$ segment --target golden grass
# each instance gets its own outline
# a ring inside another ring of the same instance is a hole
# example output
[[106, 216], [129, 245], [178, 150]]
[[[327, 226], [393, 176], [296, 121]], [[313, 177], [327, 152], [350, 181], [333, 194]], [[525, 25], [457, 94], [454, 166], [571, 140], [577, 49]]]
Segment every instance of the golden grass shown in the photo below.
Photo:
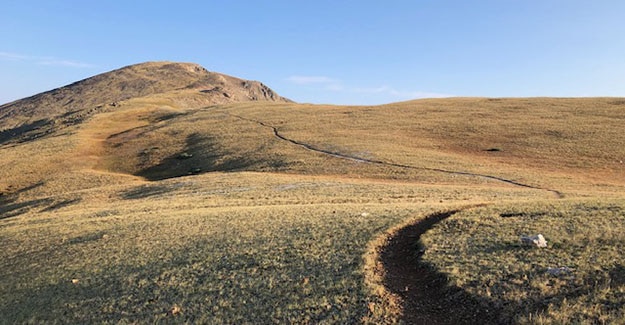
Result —
[[[388, 182], [368, 182], [356, 180], [257, 173], [225, 173], [190, 177], [132, 186], [116, 186], [79, 192], [80, 201], [49, 211], [43, 211], [43, 206], [2, 221], [2, 282], [6, 294], [0, 304], [4, 316], [15, 321], [47, 322], [54, 320], [65, 322], [147, 321], [177, 318], [192, 322], [228, 323], [237, 322], [322, 322], [343, 323], [361, 319], [370, 313], [369, 302], [380, 303], [365, 284], [363, 256], [370, 240], [394, 224], [442, 205], [439, 198], [457, 195], [457, 187], [440, 187]], [[468, 187], [463, 190], [477, 200], [532, 198], [537, 194], [522, 190], [505, 188], [488, 190]], [[175, 305], [181, 309], [177, 314], [168, 313]], [[459, 196], [455, 202], [465, 202]]]
[[[150, 105], [143, 98], [130, 106], [122, 119], [143, 123], [151, 119], [151, 124], [118, 133], [106, 141], [103, 169], [158, 178], [183, 175], [193, 170], [206, 171], [254, 170], [315, 174], [347, 175], [352, 177], [389, 178], [432, 183], [473, 184], [493, 181], [482, 178], [437, 171], [441, 170], [494, 176], [538, 187], [575, 191], [582, 189], [610, 192], [622, 185], [621, 179], [625, 154], [622, 135], [618, 131], [625, 114], [614, 99], [472, 99], [424, 100], [377, 107], [344, 107], [265, 103], [236, 104], [197, 110], [172, 110], [169, 102], [156, 99]], [[412, 169], [361, 163], [312, 152], [274, 137], [271, 125], [283, 136], [319, 149], [367, 159], [412, 166]], [[176, 156], [185, 151], [195, 151], [200, 162], [176, 160]], [[95, 121], [89, 126], [97, 126]]]
[[[554, 202], [542, 201], [526, 204], [501, 204], [459, 213], [440, 223], [422, 238], [426, 251], [423, 259], [448, 276], [452, 284], [464, 288], [473, 294], [490, 301], [508, 317], [515, 319], [515, 323], [539, 323], [548, 324], [574, 323], [579, 324], [615, 323], [622, 320], [625, 315], [622, 306], [625, 295], [625, 262], [621, 249], [625, 243], [624, 231], [625, 219], [625, 200], [570, 199]], [[522, 246], [519, 239], [523, 235], [533, 235], [542, 233], [548, 241], [548, 247], [541, 249]], [[548, 272], [549, 268], [556, 269], [565, 268], [562, 274], [553, 275]]]
[[[622, 202], [624, 147], [620, 131], [625, 112], [616, 99], [464, 99], [424, 100], [373, 107], [349, 107], [264, 103], [248, 103], [197, 108], [194, 97], [181, 91], [123, 101], [113, 110], [98, 114], [51, 137], [0, 148], [0, 300], [0, 312], [8, 322], [36, 322], [103, 323], [162, 321], [224, 323], [277, 322], [311, 323], [396, 322], [398, 313], [375, 273], [375, 253], [393, 228], [430, 213], [478, 203], [495, 204], [479, 211], [516, 213], [544, 209], [551, 214], [576, 210], [571, 206], [605, 207], [596, 201]], [[574, 301], [569, 299], [537, 313], [521, 314], [519, 320], [555, 320], [592, 305], [594, 294]], [[581, 237], [606, 231], [607, 226], [591, 212], [584, 214], [563, 214], [562, 220], [587, 225]], [[467, 273], [469, 261], [463, 256], [440, 267], [451, 276]], [[487, 224], [493, 229], [509, 227], [505, 218], [485, 218], [466, 212], [474, 225]], [[585, 283], [587, 292], [602, 292], [618, 305], [618, 291]], [[483, 176], [497, 177], [535, 187], [522, 187]], [[537, 286], [557, 297], [559, 287]], [[559, 198], [547, 189], [563, 192], [567, 201], [557, 203]], [[453, 280], [471, 292], [473, 283]], [[492, 265], [506, 261], [492, 253]], [[342, 154], [343, 158], [310, 149]], [[611, 250], [604, 258], [618, 258]], [[344, 158], [361, 158], [374, 163]], [[550, 223], [554, 230], [562, 225]]]

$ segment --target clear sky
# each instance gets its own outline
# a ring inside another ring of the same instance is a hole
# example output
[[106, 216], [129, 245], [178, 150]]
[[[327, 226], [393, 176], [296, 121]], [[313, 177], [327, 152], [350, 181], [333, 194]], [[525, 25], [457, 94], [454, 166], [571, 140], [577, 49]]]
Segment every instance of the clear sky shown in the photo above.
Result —
[[282, 95], [299, 102], [343, 104], [377, 104], [424, 97], [457, 96], [518, 97], [535, 96], [625, 96], [625, 0], [403, 0], [373, 1], [365, 0], [167, 1], [151, 0], [63, 1], [0, 0], [0, 104], [58, 87], [97, 74], [140, 62], [161, 60], [199, 63], [209, 70], [263, 82]]

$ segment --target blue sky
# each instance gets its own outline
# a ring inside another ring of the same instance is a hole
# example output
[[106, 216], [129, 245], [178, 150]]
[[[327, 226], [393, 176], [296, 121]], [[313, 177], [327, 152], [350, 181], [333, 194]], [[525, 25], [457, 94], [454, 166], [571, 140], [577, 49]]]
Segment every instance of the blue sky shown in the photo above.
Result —
[[97, 74], [135, 63], [166, 60], [198, 63], [209, 70], [263, 82], [282, 95], [299, 102], [343, 104], [378, 104], [425, 97], [456, 96], [518, 97], [539, 96], [575, 97], [580, 96], [625, 96], [625, 1], [617, 0], [468, 0], [355, 1], [351, 0], [281, 1], [157, 1], [56, 1], [2, 0], [0, 15], [0, 104], [58, 87]]

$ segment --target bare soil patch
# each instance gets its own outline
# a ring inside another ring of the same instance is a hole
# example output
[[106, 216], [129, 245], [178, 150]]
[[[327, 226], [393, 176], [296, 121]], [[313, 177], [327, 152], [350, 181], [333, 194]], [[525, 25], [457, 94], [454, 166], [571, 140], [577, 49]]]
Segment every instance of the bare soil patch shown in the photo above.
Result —
[[437, 271], [430, 265], [422, 262], [423, 247], [420, 243], [420, 236], [437, 223], [453, 215], [459, 211], [447, 211], [431, 215], [420, 221], [402, 228], [389, 239], [387, 245], [381, 249], [380, 258], [385, 270], [384, 284], [388, 291], [399, 297], [402, 311], [401, 321], [407, 324], [504, 324], [510, 322], [500, 318], [497, 310], [487, 301], [471, 295], [460, 288], [453, 286], [449, 286], [445, 275]]

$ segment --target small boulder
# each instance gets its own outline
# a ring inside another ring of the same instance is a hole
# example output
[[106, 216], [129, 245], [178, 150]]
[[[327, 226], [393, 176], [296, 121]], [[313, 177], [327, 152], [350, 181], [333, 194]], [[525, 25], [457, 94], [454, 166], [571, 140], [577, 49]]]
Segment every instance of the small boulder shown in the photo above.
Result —
[[539, 235], [531, 236], [520, 236], [521, 242], [524, 246], [533, 246], [541, 248], [547, 247], [547, 242], [542, 234], [537, 234]]
[[188, 174], [191, 175], [196, 175], [201, 173], [202, 171], [202, 169], [200, 168], [193, 168], [189, 170]]
[[553, 268], [549, 267], [546, 272], [547, 273], [551, 275], [558, 276], [564, 275], [568, 275], [572, 273], [573, 271], [574, 270], [570, 268], [565, 266], [566, 267], [559, 267]]
[[182, 160], [189, 159], [193, 157], [193, 154], [188, 153], [186, 152], [182, 152], [184, 153], [180, 153], [176, 158], [180, 160]]

